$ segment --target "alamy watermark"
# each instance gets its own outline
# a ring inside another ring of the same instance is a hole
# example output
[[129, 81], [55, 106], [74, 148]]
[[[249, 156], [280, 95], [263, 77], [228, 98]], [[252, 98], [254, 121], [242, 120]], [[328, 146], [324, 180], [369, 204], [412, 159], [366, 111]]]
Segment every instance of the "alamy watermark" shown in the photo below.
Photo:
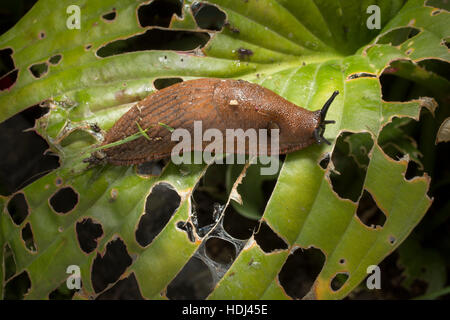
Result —
[[[173, 131], [170, 140], [179, 142], [172, 148], [171, 159], [174, 164], [200, 164], [204, 162], [208, 164], [214, 163], [221, 164], [246, 164], [246, 154], [247, 154], [264, 166], [261, 169], [261, 175], [273, 175], [279, 170], [279, 129], [261, 129], [257, 130], [251, 128], [244, 131], [243, 129], [225, 129], [225, 136], [222, 131], [216, 128], [208, 128], [203, 132], [202, 121], [194, 121], [193, 137], [189, 130], [182, 128], [178, 128]], [[204, 147], [204, 142], [210, 142], [209, 144]], [[190, 151], [194, 151], [193, 156]]]
[[73, 290], [80, 290], [81, 288], [81, 274], [80, 267], [77, 265], [69, 265], [66, 270], [66, 274], [70, 274], [66, 281], [66, 285], [68, 289]]
[[366, 12], [367, 14], [371, 14], [368, 18], [366, 22], [366, 24], [367, 28], [371, 30], [374, 29], [381, 29], [381, 11], [379, 6], [375, 5], [370, 5], [369, 7], [368, 5]]
[[366, 272], [371, 275], [367, 277], [366, 283], [366, 287], [371, 290], [376, 289], [381, 289], [381, 271], [379, 266], [375, 265], [370, 265], [369, 267], [368, 265]]
[[81, 27], [81, 11], [79, 6], [75, 5], [71, 5], [67, 7], [66, 12], [66, 13], [70, 15], [67, 19], [66, 22], [66, 27], [69, 29], [80, 29]]

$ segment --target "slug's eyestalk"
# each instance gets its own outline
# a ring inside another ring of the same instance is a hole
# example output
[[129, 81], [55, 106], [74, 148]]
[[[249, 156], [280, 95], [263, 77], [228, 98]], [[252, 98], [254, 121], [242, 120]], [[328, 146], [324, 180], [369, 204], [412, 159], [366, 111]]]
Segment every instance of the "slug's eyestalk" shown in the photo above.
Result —
[[335, 123], [335, 121], [333, 120], [325, 120], [326, 115], [329, 108], [332, 103], [337, 95], [339, 94], [339, 91], [335, 90], [332, 95], [327, 101], [319, 112], [320, 112], [319, 116], [320, 116], [318, 125], [314, 131], [314, 137], [316, 140], [318, 144], [324, 142], [330, 145], [331, 143], [323, 137], [323, 136], [325, 129], [325, 125]]

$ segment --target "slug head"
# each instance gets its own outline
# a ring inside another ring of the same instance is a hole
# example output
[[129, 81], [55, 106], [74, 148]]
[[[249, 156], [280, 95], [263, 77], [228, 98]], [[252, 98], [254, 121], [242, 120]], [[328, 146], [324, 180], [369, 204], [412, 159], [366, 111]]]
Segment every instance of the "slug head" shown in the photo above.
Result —
[[101, 151], [94, 151], [89, 158], [83, 159], [83, 162], [89, 164], [88, 167], [89, 168], [93, 167], [97, 165], [103, 165], [107, 163], [107, 157], [105, 153]]
[[335, 122], [334, 120], [325, 120], [326, 115], [329, 108], [331, 104], [339, 93], [339, 91], [335, 90], [332, 95], [327, 101], [324, 105], [322, 109], [318, 111], [319, 115], [319, 122], [313, 133], [314, 137], [315, 138], [317, 143], [319, 144], [323, 142], [327, 143], [328, 145], [332, 144], [327, 140], [325, 139], [323, 135], [325, 131], [325, 126], [328, 124], [336, 123]]

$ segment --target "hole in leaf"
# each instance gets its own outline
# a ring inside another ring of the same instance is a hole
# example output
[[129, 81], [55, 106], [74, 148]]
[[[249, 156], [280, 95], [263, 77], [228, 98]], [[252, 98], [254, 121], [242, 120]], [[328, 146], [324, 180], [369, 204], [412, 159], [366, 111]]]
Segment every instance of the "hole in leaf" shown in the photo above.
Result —
[[220, 264], [224, 264], [226, 265], [234, 261], [236, 257], [236, 249], [232, 243], [223, 239], [215, 237], [211, 237], [206, 241], [205, 246], [205, 250], [208, 257], [214, 261]]
[[257, 233], [255, 233], [254, 237], [257, 243], [261, 248], [264, 252], [268, 253], [277, 250], [284, 250], [288, 248], [288, 246], [285, 241], [281, 238], [269, 227], [264, 220], [261, 224]]
[[5, 272], [4, 276], [4, 280], [7, 281], [15, 274], [17, 269], [13, 252], [8, 244], [6, 244], [4, 248], [4, 268]]
[[361, 72], [362, 73], [357, 73], [349, 75], [347, 78], [347, 80], [350, 80], [360, 78], [367, 78], [372, 77], [376, 78], [376, 74]]
[[333, 291], [338, 291], [345, 283], [348, 279], [349, 277], [348, 273], [337, 273], [333, 278], [331, 281], [330, 285]]
[[320, 160], [319, 165], [320, 165], [322, 169], [326, 170], [326, 168], [327, 168], [330, 161], [330, 153], [326, 153], [322, 159]]
[[396, 238], [393, 236], [389, 236], [389, 242], [392, 246], [393, 245], [396, 243]]
[[193, 231], [193, 227], [191, 223], [190, 222], [180, 221], [176, 223], [176, 225], [178, 229], [185, 231], [188, 237], [191, 242], [195, 242], [195, 237]]
[[405, 173], [405, 179], [410, 180], [416, 177], [418, 177], [423, 176], [424, 172], [422, 168], [414, 161], [409, 161], [408, 164], [407, 169]]
[[145, 208], [145, 214], [140, 219], [137, 229], [135, 233], [137, 242], [144, 247], [150, 244], [153, 240], [162, 230], [180, 205], [181, 198], [171, 185], [166, 183], [160, 183], [154, 186], [150, 194], [147, 198]]
[[65, 214], [73, 210], [78, 202], [79, 198], [78, 194], [74, 190], [72, 187], [65, 187], [60, 189], [50, 198], [49, 202], [54, 211], [61, 214]]
[[165, 27], [165, 28], [169, 27], [171, 19], [173, 14], [177, 14], [181, 19], [182, 11], [182, 2], [179, 0], [155, 0], [150, 3], [143, 5], [138, 8], [138, 16], [139, 22], [142, 27], [155, 26]]
[[24, 271], [8, 281], [5, 286], [4, 291], [4, 300], [22, 300], [31, 288], [31, 282], [28, 272]]
[[373, 146], [373, 141], [369, 133], [354, 133], [342, 132], [337, 139], [335, 150], [334, 148], [331, 160], [332, 159], [335, 168], [330, 173], [330, 178], [333, 189], [341, 198], [349, 199], [356, 202], [361, 195], [369, 161], [368, 155]]
[[425, 3], [426, 6], [443, 9], [443, 10], [450, 11], [450, 2], [447, 0], [427, 0]]
[[201, 238], [208, 232], [209, 232], [219, 219], [223, 209], [223, 205], [227, 200], [227, 194], [224, 182], [225, 180], [226, 166], [218, 164], [213, 164], [208, 167], [206, 172], [194, 189], [191, 198], [192, 211], [191, 218], [197, 233]]
[[378, 142], [384, 153], [394, 160], [397, 161], [405, 157], [406, 154], [409, 154], [411, 159], [418, 161], [420, 154], [417, 148], [417, 143], [411, 138], [414, 136], [414, 132], [418, 130], [418, 122], [409, 118], [398, 118], [394, 117], [392, 121], [383, 127], [378, 138]]
[[141, 294], [139, 289], [139, 285], [135, 276], [132, 272], [128, 277], [120, 280], [113, 286], [98, 296], [96, 300], [144, 300]]
[[177, 83], [183, 82], [184, 81], [180, 78], [157, 78], [159, 79], [155, 79], [153, 83], [154, 83], [154, 87], [158, 90], [160, 90], [173, 85]]
[[136, 169], [137, 170], [137, 174], [144, 176], [159, 176], [163, 170], [167, 163], [165, 160], [159, 160], [157, 161], [149, 161], [138, 165]]
[[444, 45], [448, 48], [446, 49], [450, 49], [450, 41], [447, 39], [443, 39], [441, 43], [441, 45]]
[[16, 83], [18, 75], [18, 70], [14, 70], [0, 78], [0, 91], [4, 90], [9, 89]]
[[23, 193], [19, 193], [15, 195], [10, 200], [7, 207], [8, 212], [16, 225], [20, 225], [25, 220], [29, 213], [29, 208], [27, 202]]
[[44, 39], [46, 37], [46, 33], [42, 31], [39, 33], [39, 39]]
[[33, 64], [29, 69], [32, 74], [35, 78], [40, 78], [44, 76], [48, 71], [48, 65], [46, 62], [42, 62], [44, 63]]
[[62, 56], [61, 54], [56, 54], [58, 55], [55, 55], [49, 58], [49, 63], [53, 65], [57, 65], [61, 60]]
[[409, 63], [405, 62], [401, 63], [397, 61], [390, 64], [390, 66], [384, 70], [380, 77], [380, 82], [382, 90], [382, 99], [389, 102], [390, 101], [405, 102], [410, 100], [414, 98], [418, 98], [417, 94], [414, 89], [414, 82], [411, 81], [398, 76], [396, 74], [401, 68], [405, 68]]
[[441, 60], [435, 59], [427, 59], [418, 62], [419, 67], [423, 68], [427, 71], [432, 72], [444, 78], [448, 79], [450, 74], [450, 63]]
[[97, 248], [98, 242], [97, 244], [98, 239], [103, 235], [103, 230], [101, 224], [92, 222], [94, 221], [90, 218], [85, 218], [80, 222], [76, 222], [76, 228], [77, 236], [80, 247], [85, 253], [89, 253], [93, 251]]
[[25, 1], [18, 3], [19, 2], [7, 3], [3, 2], [4, 4], [4, 9], [0, 10], [0, 26], [1, 34], [8, 30], [12, 28], [26, 13], [33, 7], [37, 0], [28, 0], [30, 1]]
[[167, 287], [166, 295], [169, 299], [178, 300], [186, 300], [190, 299], [201, 300], [206, 298], [213, 289], [214, 284], [212, 275], [210, 270], [204, 262], [198, 258], [192, 257]]
[[[207, 33], [201, 32], [183, 31], [179, 31], [156, 29], [151, 29], [142, 34], [133, 36], [127, 39], [113, 41], [97, 50], [97, 55], [103, 58], [124, 53], [149, 50], [164, 50], [187, 51], [193, 50], [199, 47], [203, 47], [208, 41], [210, 37]], [[164, 59], [165, 62], [170, 65], [170, 60]]]
[[383, 227], [386, 221], [386, 217], [384, 213], [379, 209], [371, 194], [365, 190], [364, 190], [361, 198], [359, 202], [356, 214], [362, 223], [369, 227], [377, 228], [375, 227], [377, 226]]
[[102, 291], [111, 283], [117, 281], [120, 277], [131, 264], [132, 260], [128, 253], [124, 242], [119, 238], [118, 238], [109, 242], [106, 247], [106, 251], [104, 255], [97, 254], [92, 266], [92, 270], [91, 277], [94, 290], [98, 293]]
[[1, 78], [7, 74], [14, 70], [14, 62], [12, 57], [13, 51], [11, 48], [8, 48], [0, 50], [0, 78]]
[[56, 186], [58, 187], [62, 185], [63, 181], [62, 178], [58, 177], [54, 180], [55, 186]]
[[397, 28], [390, 31], [378, 39], [377, 43], [380, 44], [390, 44], [393, 46], [398, 46], [405, 42], [407, 40], [417, 35], [420, 31], [419, 29], [412, 27], [400, 27], [402, 28]]
[[107, 13], [102, 16], [102, 20], [103, 19], [106, 21], [110, 22], [114, 20], [115, 20], [117, 14], [116, 13], [115, 9], [111, 10], [113, 11]]
[[63, 281], [58, 287], [49, 294], [49, 300], [72, 300], [74, 295], [77, 290], [75, 289], [68, 289], [66, 281]]
[[194, 17], [198, 26], [203, 29], [215, 31], [220, 31], [223, 27], [225, 23], [226, 16], [224, 12], [213, 5], [208, 4], [199, 2], [194, 2], [191, 7]]
[[342, 258], [342, 259], [339, 260], [340, 265], [341, 264], [345, 264], [346, 262], [346, 260]]
[[[275, 186], [279, 171], [271, 174], [262, 174], [263, 168], [268, 170], [268, 166], [264, 166], [259, 164], [252, 164], [247, 170], [241, 184], [238, 185], [237, 190], [242, 200], [242, 204], [235, 201], [231, 201], [231, 206], [242, 215], [250, 219], [259, 220], [263, 213]], [[228, 172], [227, 177], [227, 187], [230, 193], [234, 183], [241, 173], [245, 165], [233, 165]], [[281, 167], [281, 162], [280, 165], [278, 169]]]
[[308, 293], [321, 270], [325, 262], [325, 256], [321, 250], [314, 248], [305, 249], [299, 248], [289, 255], [278, 276], [280, 284], [281, 284], [287, 294], [291, 297], [297, 299], [303, 298]]
[[2, 154], [7, 155], [0, 158], [0, 190], [0, 194], [5, 195], [11, 194], [44, 175], [59, 166], [59, 157], [43, 153], [50, 147], [45, 140], [34, 131], [23, 131], [34, 126], [35, 120], [47, 112], [49, 108], [43, 108], [39, 106], [34, 106], [8, 119], [0, 124], [0, 144], [2, 147]]
[[22, 229], [21, 235], [27, 249], [32, 252], [36, 252], [37, 251], [36, 246], [35, 244], [32, 230], [31, 225], [30, 223], [27, 223]]
[[223, 222], [223, 226], [226, 232], [235, 238], [243, 240], [248, 239], [253, 235], [253, 233], [259, 222], [259, 220], [250, 219], [245, 217], [237, 212], [232, 206], [228, 206], [226, 210]]

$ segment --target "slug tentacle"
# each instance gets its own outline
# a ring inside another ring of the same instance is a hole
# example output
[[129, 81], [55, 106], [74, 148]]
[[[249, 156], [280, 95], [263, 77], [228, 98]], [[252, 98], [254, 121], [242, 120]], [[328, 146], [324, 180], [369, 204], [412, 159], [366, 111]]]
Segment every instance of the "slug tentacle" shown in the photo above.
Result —
[[325, 120], [325, 118], [329, 108], [337, 95], [340, 93], [337, 89], [336, 92], [335, 90], [330, 98], [329, 98], [320, 111], [320, 114], [319, 123], [317, 127], [314, 131], [314, 137], [318, 144], [319, 144], [323, 142], [328, 143], [326, 144], [331, 145], [331, 143], [326, 139], [325, 139], [323, 135], [325, 130], [325, 125], [329, 124], [333, 124], [336, 122], [333, 120]]

